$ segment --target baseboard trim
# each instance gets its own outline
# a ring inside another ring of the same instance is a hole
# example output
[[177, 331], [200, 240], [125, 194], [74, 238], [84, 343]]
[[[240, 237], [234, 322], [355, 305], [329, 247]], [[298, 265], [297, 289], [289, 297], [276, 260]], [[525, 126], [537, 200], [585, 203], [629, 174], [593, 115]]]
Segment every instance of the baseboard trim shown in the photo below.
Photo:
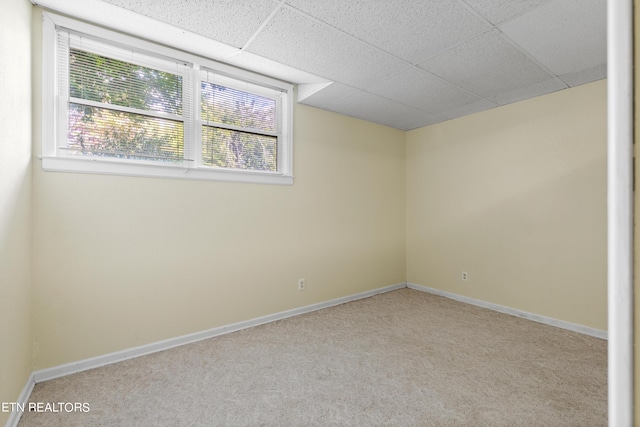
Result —
[[111, 364], [188, 344], [264, 324], [334, 306], [407, 287], [405, 282], [400, 283], [348, 296], [285, 311], [211, 329], [181, 336], [145, 345], [58, 366], [35, 371], [32, 374], [33, 382], [38, 383]]
[[573, 323], [552, 318], [492, 303], [432, 288], [408, 282], [407, 287], [412, 289], [429, 293], [458, 301], [493, 310], [499, 312], [519, 317], [529, 320], [548, 325], [580, 333], [605, 340], [608, 338], [608, 333], [605, 331]]
[[[432, 294], [533, 321], [580, 333], [602, 339], [607, 339], [607, 332], [593, 328], [527, 312], [504, 306], [408, 282], [400, 283], [318, 303], [214, 328], [161, 341], [99, 356], [32, 372], [18, 399], [18, 403], [27, 403], [35, 384], [57, 378], [169, 349], [253, 327], [365, 298], [403, 288], [408, 288]], [[5, 427], [16, 427], [21, 417], [21, 412], [15, 412], [10, 415]]]
[[[26, 408], [29, 399], [35, 384], [34, 375], [35, 374], [31, 373], [16, 402], [18, 404]], [[5, 427], [16, 427], [18, 424], [22, 415], [22, 411], [12, 411], [9, 416], [5, 424]]]

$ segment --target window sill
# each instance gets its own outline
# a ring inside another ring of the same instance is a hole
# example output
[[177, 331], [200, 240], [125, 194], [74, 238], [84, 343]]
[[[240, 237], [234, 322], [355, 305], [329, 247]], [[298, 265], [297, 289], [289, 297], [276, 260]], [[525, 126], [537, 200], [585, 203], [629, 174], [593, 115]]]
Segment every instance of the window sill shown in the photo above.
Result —
[[266, 172], [207, 168], [194, 168], [171, 165], [159, 165], [155, 164], [113, 161], [108, 159], [96, 159], [61, 157], [39, 156], [42, 161], [42, 166], [45, 171], [98, 174], [128, 176], [180, 179], [202, 180], [232, 182], [257, 183], [262, 184], [293, 185], [293, 176]]

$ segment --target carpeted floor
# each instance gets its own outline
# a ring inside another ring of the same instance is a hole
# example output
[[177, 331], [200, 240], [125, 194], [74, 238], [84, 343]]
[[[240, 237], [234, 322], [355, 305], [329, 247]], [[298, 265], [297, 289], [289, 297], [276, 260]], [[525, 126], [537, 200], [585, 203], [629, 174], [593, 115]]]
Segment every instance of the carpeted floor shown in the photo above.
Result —
[[37, 384], [29, 402], [88, 402], [89, 412], [25, 412], [18, 426], [377, 426], [607, 426], [607, 341], [563, 330], [413, 290], [403, 289], [96, 369]]

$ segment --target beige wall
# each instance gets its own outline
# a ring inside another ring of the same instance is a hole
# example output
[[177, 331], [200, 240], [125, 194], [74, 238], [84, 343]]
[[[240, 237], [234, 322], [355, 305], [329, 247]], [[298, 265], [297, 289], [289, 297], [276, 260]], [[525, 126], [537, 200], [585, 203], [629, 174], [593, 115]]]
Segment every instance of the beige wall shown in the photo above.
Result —
[[[35, 369], [40, 369], [95, 356], [402, 282], [405, 278], [404, 235], [404, 132], [297, 104], [295, 109], [294, 152], [295, 185], [282, 186], [43, 172], [39, 163], [34, 163], [34, 312]], [[297, 278], [306, 277], [306, 291], [297, 292]], [[40, 151], [40, 135], [35, 135], [34, 151]]]
[[[20, 100], [0, 104], [0, 117], [17, 116], [0, 146], [0, 272], [2, 295], [2, 332], [0, 399], [14, 401], [29, 372], [393, 284], [407, 281], [595, 328], [606, 329], [606, 121], [605, 82], [602, 81], [405, 133], [298, 104], [295, 113], [295, 185], [275, 186], [43, 172], [37, 159], [29, 170], [30, 105]], [[2, 0], [0, 67], [14, 51], [25, 59], [10, 76], [9, 95], [28, 93], [29, 2]], [[39, 10], [34, 10], [34, 153], [40, 153], [40, 39]], [[298, 277], [307, 278], [307, 291], [296, 291]], [[12, 50], [4, 49], [10, 28]], [[459, 279], [463, 270], [470, 274], [468, 283]], [[9, 133], [15, 146], [4, 143]], [[31, 280], [34, 299], [29, 307]]]
[[[28, 0], [0, 0], [0, 83], [0, 185], [0, 402], [15, 402], [26, 383], [32, 369], [31, 362], [30, 308], [31, 288], [31, 83], [31, 36], [31, 6]], [[0, 412], [0, 425], [4, 425], [10, 414]]]
[[[406, 150], [407, 244], [407, 280], [414, 283], [602, 330], [607, 330], [606, 233], [606, 80], [593, 83], [408, 132]], [[461, 271], [469, 272], [468, 282], [461, 281]]]

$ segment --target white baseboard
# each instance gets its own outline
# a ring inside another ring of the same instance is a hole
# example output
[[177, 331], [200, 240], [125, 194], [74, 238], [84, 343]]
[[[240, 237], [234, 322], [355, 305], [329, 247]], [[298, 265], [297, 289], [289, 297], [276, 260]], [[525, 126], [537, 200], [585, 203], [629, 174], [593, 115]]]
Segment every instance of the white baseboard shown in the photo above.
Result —
[[[29, 399], [35, 384], [34, 375], [35, 374], [31, 373], [28, 379], [26, 384], [22, 390], [16, 402], [19, 405], [26, 408]], [[12, 411], [4, 427], [16, 427], [18, 424], [22, 414], [22, 411]]]
[[536, 314], [523, 311], [509, 307], [496, 304], [452, 293], [412, 283], [407, 283], [408, 288], [425, 292], [462, 302], [489, 309], [499, 312], [519, 317], [529, 320], [553, 326], [606, 340], [608, 336], [607, 331], [597, 329]]
[[[600, 330], [515, 309], [412, 283], [404, 282], [348, 296], [285, 311], [228, 325], [177, 337], [145, 345], [53, 367], [36, 371], [31, 374], [17, 401], [26, 405], [35, 384], [45, 381], [134, 358], [191, 343], [291, 317], [338, 305], [403, 288], [408, 288], [433, 294], [507, 314], [603, 339], [607, 339], [607, 332]], [[21, 412], [12, 412], [5, 427], [14, 427], [18, 424]]]
[[214, 337], [287, 318], [360, 299], [406, 287], [405, 282], [327, 301], [240, 322], [173, 338], [137, 347], [70, 363], [36, 371], [32, 373], [33, 381], [37, 383], [126, 360]]

